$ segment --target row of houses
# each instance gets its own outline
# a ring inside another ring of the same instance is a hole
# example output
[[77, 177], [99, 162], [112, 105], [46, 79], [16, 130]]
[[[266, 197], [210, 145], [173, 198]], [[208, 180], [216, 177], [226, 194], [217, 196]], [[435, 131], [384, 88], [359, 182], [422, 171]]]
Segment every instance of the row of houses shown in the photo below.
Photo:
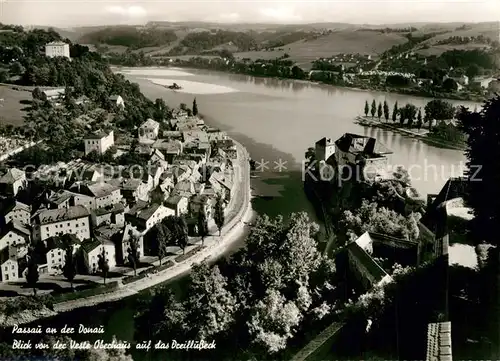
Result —
[[[200, 119], [181, 113], [172, 121], [174, 130], [160, 134], [159, 123], [151, 119], [146, 120], [138, 129], [139, 146], [137, 150], [148, 158], [147, 164], [141, 167], [134, 166], [115, 166], [96, 164], [78, 159], [67, 163], [61, 162], [43, 167], [29, 174], [13, 167], [0, 177], [0, 186], [5, 197], [1, 203], [0, 223], [1, 281], [8, 282], [22, 278], [29, 246], [36, 246], [43, 251], [39, 267], [41, 273], [60, 274], [65, 261], [66, 244], [71, 244], [91, 273], [96, 271], [98, 255], [105, 251], [110, 268], [126, 264], [130, 238], [134, 237], [139, 243], [140, 256], [157, 256], [147, 252], [153, 248], [145, 244], [145, 237], [152, 228], [168, 216], [184, 216], [191, 225], [199, 212], [205, 212], [208, 220], [212, 218], [213, 208], [219, 196], [226, 206], [234, 196], [235, 186], [233, 163], [238, 157], [233, 143], [224, 132], [205, 126]], [[114, 144], [114, 132], [91, 133], [83, 139], [86, 153], [96, 152], [101, 155]], [[30, 180], [35, 182], [44, 189], [28, 199], [24, 195], [30, 191]]]

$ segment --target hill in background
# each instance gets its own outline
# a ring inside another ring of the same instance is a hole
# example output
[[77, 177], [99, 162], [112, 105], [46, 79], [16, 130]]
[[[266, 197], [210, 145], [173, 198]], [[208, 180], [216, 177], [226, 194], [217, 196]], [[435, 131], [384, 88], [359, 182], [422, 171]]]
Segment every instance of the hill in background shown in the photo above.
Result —
[[498, 41], [498, 23], [421, 23], [376, 25], [364, 24], [327, 23], [297, 24], [226, 24], [202, 22], [171, 22], [155, 21], [142, 26], [126, 26], [86, 27], [70, 29], [56, 29], [63, 36], [83, 44], [93, 44], [103, 53], [119, 53], [129, 50], [157, 57], [168, 57], [192, 55], [213, 55], [223, 50], [233, 53], [237, 58], [268, 59], [279, 57], [288, 54], [292, 60], [305, 67], [318, 58], [334, 56], [340, 54], [357, 54], [378, 56], [394, 46], [406, 43], [411, 29], [413, 35], [431, 34], [430, 38], [417, 45], [414, 50], [423, 55], [439, 55], [446, 51], [455, 49], [466, 50], [489, 47], [493, 41]]

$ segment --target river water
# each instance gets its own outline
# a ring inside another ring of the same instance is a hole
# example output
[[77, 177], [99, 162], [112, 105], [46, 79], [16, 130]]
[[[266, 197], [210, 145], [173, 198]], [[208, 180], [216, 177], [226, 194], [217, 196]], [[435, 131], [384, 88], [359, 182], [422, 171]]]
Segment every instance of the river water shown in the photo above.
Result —
[[[387, 101], [391, 109], [396, 100], [401, 106], [409, 102], [423, 108], [428, 99], [392, 94], [352, 90], [285, 80], [257, 78], [248, 76], [197, 70], [180, 70], [176, 72], [154, 69], [135, 69], [125, 77], [139, 84], [144, 94], [153, 99], [162, 97], [171, 108], [185, 102], [190, 108], [195, 96], [198, 108], [208, 124], [221, 128], [245, 146], [254, 160], [268, 162], [266, 172], [256, 172], [251, 185], [256, 196], [252, 202], [253, 209], [259, 214], [288, 216], [291, 212], [306, 211], [313, 220], [317, 220], [314, 210], [304, 194], [302, 187], [302, 162], [306, 149], [324, 136], [336, 139], [346, 132], [357, 133], [375, 137], [394, 152], [390, 159], [391, 164], [412, 167], [411, 175], [414, 185], [422, 195], [438, 192], [450, 175], [458, 175], [465, 160], [463, 152], [432, 147], [420, 141], [379, 129], [366, 128], [354, 123], [354, 118], [362, 112], [366, 100]], [[78, 310], [41, 322], [53, 326], [68, 324], [104, 325], [107, 339], [114, 335], [123, 340], [133, 340], [133, 319], [136, 297], [127, 300], [83, 310]], [[171, 287], [179, 294], [184, 290], [186, 277], [170, 282]], [[175, 81], [184, 88], [180, 91], [172, 91], [145, 78], [153, 79], [158, 83], [170, 84]], [[276, 162], [282, 162], [281, 172], [275, 168]], [[135, 360], [150, 359], [137, 354]], [[240, 241], [233, 250], [241, 246]]]

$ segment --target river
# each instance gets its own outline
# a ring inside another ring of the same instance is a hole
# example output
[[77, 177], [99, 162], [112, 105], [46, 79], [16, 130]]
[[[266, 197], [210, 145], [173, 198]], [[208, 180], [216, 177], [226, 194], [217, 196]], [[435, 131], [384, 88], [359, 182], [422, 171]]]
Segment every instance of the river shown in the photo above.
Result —
[[[287, 216], [292, 212], [307, 211], [313, 220], [317, 220], [312, 206], [308, 201], [302, 189], [302, 162], [306, 149], [324, 136], [336, 139], [346, 132], [357, 133], [375, 137], [394, 152], [390, 159], [391, 164], [412, 167], [413, 184], [422, 195], [438, 192], [450, 175], [457, 175], [460, 171], [460, 165], [465, 161], [463, 152], [433, 147], [420, 141], [379, 129], [366, 128], [354, 123], [354, 117], [362, 112], [366, 100], [387, 101], [391, 109], [396, 100], [401, 106], [409, 102], [423, 108], [428, 99], [401, 95], [353, 90], [285, 80], [258, 78], [248, 76], [197, 70], [180, 70], [176, 72], [149, 69], [145, 71], [135, 68], [132, 74], [126, 74], [127, 78], [139, 84], [144, 94], [153, 99], [162, 98], [173, 107], [185, 102], [190, 108], [195, 96], [198, 108], [208, 124], [221, 128], [245, 146], [254, 160], [268, 162], [269, 169], [264, 172], [257, 172], [251, 183], [254, 194], [260, 196], [253, 199], [252, 206], [257, 213], [273, 216], [280, 214]], [[136, 297], [127, 300], [83, 310], [76, 310], [49, 320], [44, 320], [41, 324], [59, 325], [84, 323], [88, 325], [104, 325], [107, 339], [114, 335], [123, 340], [133, 340], [133, 319]], [[184, 88], [180, 91], [171, 91], [144, 78], [155, 78], [157, 82], [171, 83], [176, 82]], [[180, 294], [186, 282], [184, 278], [170, 283], [172, 288]], [[274, 168], [280, 160], [282, 165], [281, 172]], [[142, 361], [146, 357], [138, 355], [133, 358]], [[233, 250], [241, 246], [241, 241]]]

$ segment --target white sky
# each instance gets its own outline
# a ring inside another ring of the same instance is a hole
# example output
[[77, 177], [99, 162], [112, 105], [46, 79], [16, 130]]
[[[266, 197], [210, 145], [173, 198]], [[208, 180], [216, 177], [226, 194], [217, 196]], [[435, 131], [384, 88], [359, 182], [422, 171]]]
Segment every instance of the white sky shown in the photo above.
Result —
[[430, 22], [476, 22], [500, 20], [500, 0], [478, 0], [474, 1], [448, 0], [433, 1], [425, 0], [322, 0], [271, 1], [265, 0], [150, 0], [137, 1], [81, 0], [0, 0], [0, 22], [25, 25], [46, 25], [65, 27], [88, 25], [119, 24], [142, 24], [152, 20], [179, 21], [208, 21], [229, 23], [233, 22], [292, 23], [338, 22], [380, 24], [387, 23]]

